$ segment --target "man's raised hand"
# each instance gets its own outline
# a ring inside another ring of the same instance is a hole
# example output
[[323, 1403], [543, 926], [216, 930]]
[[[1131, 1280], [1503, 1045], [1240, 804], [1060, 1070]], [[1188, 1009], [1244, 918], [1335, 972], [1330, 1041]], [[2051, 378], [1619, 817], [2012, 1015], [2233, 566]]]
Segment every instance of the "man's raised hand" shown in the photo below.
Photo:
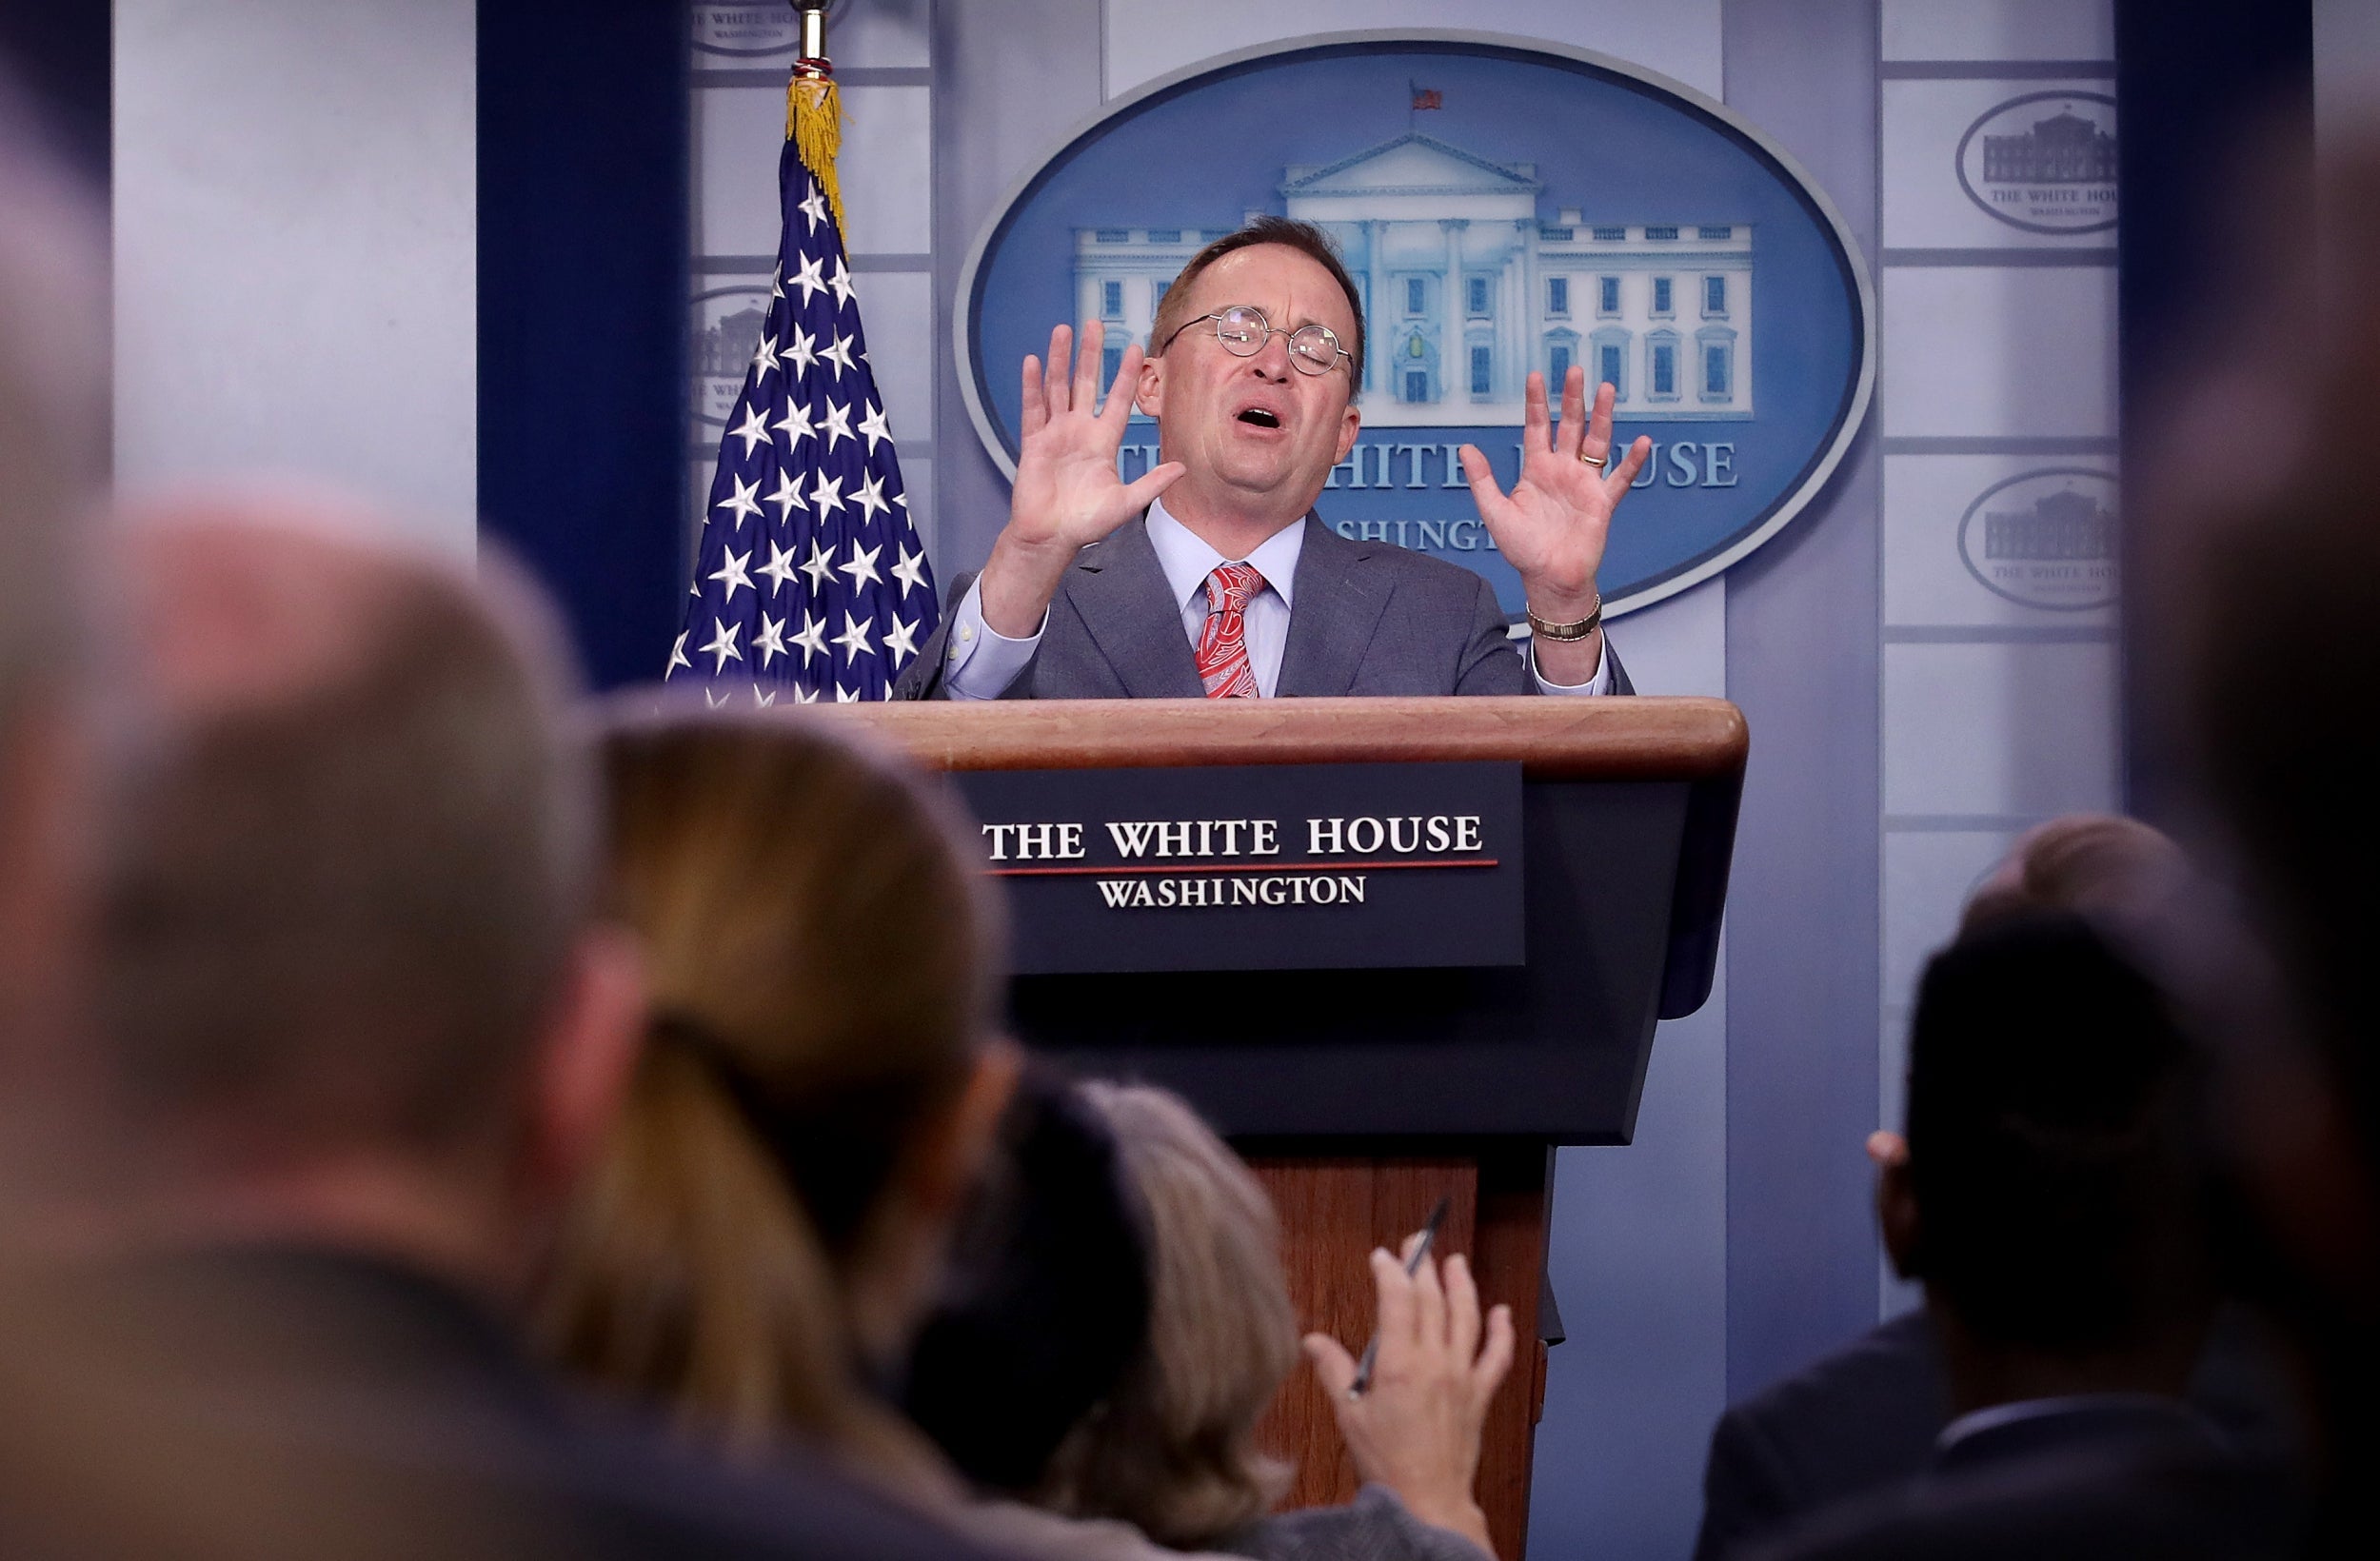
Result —
[[[1483, 524], [1521, 578], [1529, 608], [1546, 622], [1576, 622], [1593, 613], [1597, 597], [1597, 575], [1604, 552], [1612, 515], [1650, 456], [1651, 441], [1641, 437], [1617, 458], [1612, 447], [1613, 385], [1598, 386], [1589, 417], [1583, 368], [1574, 365], [1566, 374], [1558, 430], [1550, 424], [1544, 379], [1534, 370], [1526, 379], [1521, 476], [1508, 496], [1498, 487], [1485, 455], [1475, 446], [1463, 445], [1459, 455]], [[1557, 682], [1582, 683], [1592, 677], [1602, 653], [1599, 628], [1579, 642], [1540, 641], [1535, 648], [1538, 670]], [[1609, 464], [1592, 464], [1582, 454]]]
[[1142, 349], [1136, 344], [1126, 348], [1103, 409], [1098, 409], [1103, 327], [1096, 321], [1083, 326], [1079, 354], [1074, 351], [1074, 332], [1063, 324], [1053, 330], [1046, 366], [1030, 355], [1022, 361], [1022, 434], [1009, 522], [999, 536], [980, 583], [984, 622], [995, 631], [1013, 640], [1036, 635], [1064, 570], [1081, 547], [1104, 538], [1144, 508], [1187, 470], [1180, 463], [1163, 463], [1130, 484], [1121, 481], [1117, 464], [1142, 365]]

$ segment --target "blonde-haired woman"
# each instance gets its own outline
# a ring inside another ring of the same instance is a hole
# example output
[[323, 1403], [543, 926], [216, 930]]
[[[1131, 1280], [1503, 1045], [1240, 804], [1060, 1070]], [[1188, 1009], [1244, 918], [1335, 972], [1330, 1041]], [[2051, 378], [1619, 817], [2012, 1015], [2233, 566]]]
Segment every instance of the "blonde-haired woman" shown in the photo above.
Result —
[[1122, 1523], [1076, 1521], [1018, 1504], [976, 1502], [937, 1452], [875, 1390], [896, 1378], [940, 1278], [950, 1230], [976, 1181], [1017, 1074], [1016, 1049], [992, 1037], [1002, 930], [973, 847], [954, 811], [913, 769], [798, 713], [695, 710], [621, 718], [603, 740], [617, 912], [645, 939], [650, 992], [649, 1041], [602, 1162], [565, 1222], [544, 1291], [541, 1324], [552, 1354], [589, 1377], [674, 1410], [691, 1433], [761, 1450], [780, 1436], [813, 1441], [888, 1491], [1015, 1554], [1149, 1561], [1158, 1550]]

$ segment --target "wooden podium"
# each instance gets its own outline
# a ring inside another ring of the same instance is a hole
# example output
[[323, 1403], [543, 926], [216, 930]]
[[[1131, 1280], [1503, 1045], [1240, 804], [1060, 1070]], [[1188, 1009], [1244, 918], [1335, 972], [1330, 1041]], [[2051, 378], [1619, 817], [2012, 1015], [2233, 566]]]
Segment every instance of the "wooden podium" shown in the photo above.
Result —
[[[1568, 700], [1521, 697], [1460, 699], [926, 702], [819, 707], [867, 726], [932, 769], [952, 772], [1508, 761], [1521, 765], [1527, 963], [1517, 968], [1274, 970], [1234, 974], [1240, 1012], [1222, 1036], [1209, 1018], [1212, 975], [1167, 973], [1019, 977], [1011, 991], [1017, 1033], [1083, 1073], [1160, 1083], [1182, 1092], [1246, 1154], [1280, 1209], [1291, 1289], [1302, 1320], [1359, 1349], [1372, 1325], [1369, 1249], [1398, 1244], [1444, 1195], [1451, 1201], [1438, 1250], [1470, 1255], [1486, 1301], [1510, 1305], [1523, 1345], [1512, 1377], [1491, 1410], [1478, 1489], [1500, 1558], [1518, 1561], [1524, 1546], [1533, 1440], [1546, 1379], [1540, 1312], [1555, 1145], [1629, 1141], [1656, 1020], [1693, 1013], [1710, 992], [1748, 741], [1742, 713], [1723, 700], [1655, 698]], [[1299, 1465], [1292, 1506], [1349, 1499], [1356, 1481], [1318, 1384], [1301, 1365], [1267, 1419], [1267, 1443]]]

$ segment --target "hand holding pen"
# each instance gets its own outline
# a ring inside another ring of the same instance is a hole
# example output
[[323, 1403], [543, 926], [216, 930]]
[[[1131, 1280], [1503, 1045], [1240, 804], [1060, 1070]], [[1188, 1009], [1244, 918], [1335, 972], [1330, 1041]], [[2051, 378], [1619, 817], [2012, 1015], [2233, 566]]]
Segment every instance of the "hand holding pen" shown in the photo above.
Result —
[[1473, 1495], [1487, 1405], [1514, 1363], [1516, 1345], [1510, 1309], [1498, 1304], [1484, 1314], [1467, 1262], [1459, 1255], [1434, 1261], [1422, 1243], [1427, 1232], [1407, 1242], [1405, 1262], [1379, 1249], [1369, 1258], [1378, 1299], [1378, 1328], [1365, 1360], [1369, 1373], [1335, 1339], [1317, 1333], [1303, 1343], [1328, 1395], [1360, 1479], [1388, 1486], [1421, 1521], [1452, 1530], [1490, 1550], [1485, 1519]]

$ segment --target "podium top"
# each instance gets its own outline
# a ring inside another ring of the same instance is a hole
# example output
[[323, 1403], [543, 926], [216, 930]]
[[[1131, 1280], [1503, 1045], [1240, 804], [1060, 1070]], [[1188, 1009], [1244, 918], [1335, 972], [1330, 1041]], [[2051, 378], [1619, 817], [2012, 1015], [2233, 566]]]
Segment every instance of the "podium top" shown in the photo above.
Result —
[[1088, 701], [902, 701], [814, 706], [816, 715], [858, 722], [934, 770], [1082, 769], [1216, 765], [1519, 761], [1532, 780], [1692, 780], [1741, 776], [1749, 736], [1741, 710], [1723, 699], [1674, 697], [1559, 698], [1498, 697]]

